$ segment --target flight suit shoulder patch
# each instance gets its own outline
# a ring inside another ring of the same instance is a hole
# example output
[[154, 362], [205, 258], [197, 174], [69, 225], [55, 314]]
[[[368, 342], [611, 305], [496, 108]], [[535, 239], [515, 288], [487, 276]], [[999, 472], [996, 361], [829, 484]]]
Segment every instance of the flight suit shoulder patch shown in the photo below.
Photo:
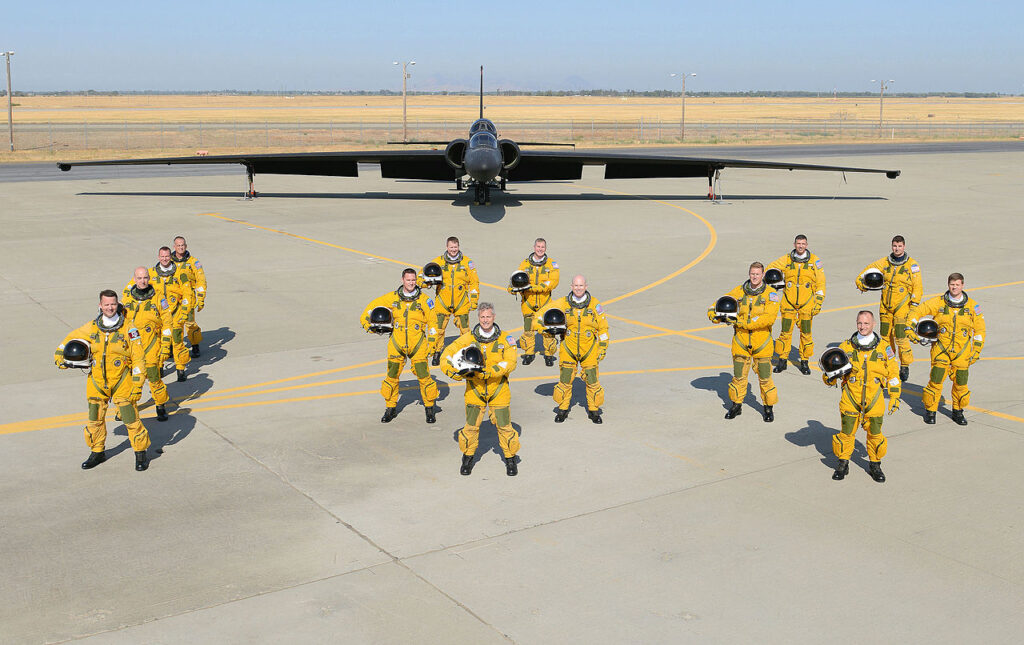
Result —
[[160, 302], [160, 306], [165, 309], [169, 307], [168, 302], [166, 298], [162, 298]]
[[511, 346], [516, 344], [515, 341], [514, 337], [511, 335], [507, 335], [506, 338], [506, 342]]
[[885, 352], [888, 359], [892, 359], [895, 358], [895, 354], [891, 347], [887, 347]]
[[780, 300], [780, 296], [777, 292], [773, 292], [769, 294], [769, 300], [773, 302], [777, 302]]
[[132, 327], [128, 331], [128, 335], [127, 333], [128, 340], [133, 341], [140, 339], [140, 334], [137, 328]]
[[202, 265], [197, 259], [194, 264], [194, 266], [198, 268], [202, 268]]
[[820, 259], [815, 261], [815, 266], [819, 269], [823, 268], [823, 264], [821, 260]]
[[558, 263], [552, 260], [551, 263], [552, 268], [557, 269], [558, 269]]
[[980, 304], [976, 304], [974, 307], [974, 313], [976, 314], [980, 314], [981, 312], [980, 308]]
[[427, 306], [432, 309], [434, 306], [434, 300], [430, 298], [428, 298], [427, 301]]
[[597, 304], [595, 308], [596, 313], [599, 314], [603, 314], [604, 312], [602, 305], [598, 304]]
[[470, 269], [474, 269], [475, 267], [474, 263], [472, 260], [468, 260], [470, 261], [467, 261], [467, 267]]
[[915, 273], [920, 272], [920, 267], [918, 264], [914, 263], [910, 266], [911, 273]]

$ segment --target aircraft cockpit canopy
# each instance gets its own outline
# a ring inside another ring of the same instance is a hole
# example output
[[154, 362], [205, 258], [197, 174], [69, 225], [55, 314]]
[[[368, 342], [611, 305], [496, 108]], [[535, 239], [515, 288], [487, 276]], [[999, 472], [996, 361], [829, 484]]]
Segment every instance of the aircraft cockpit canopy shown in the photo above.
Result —
[[494, 135], [497, 134], [496, 128], [493, 123], [486, 119], [479, 119], [472, 124], [469, 131], [470, 135], [472, 135], [478, 132], [488, 132]]
[[471, 136], [469, 146], [472, 148], [497, 148], [497, 141], [495, 136], [489, 132], [478, 132]]

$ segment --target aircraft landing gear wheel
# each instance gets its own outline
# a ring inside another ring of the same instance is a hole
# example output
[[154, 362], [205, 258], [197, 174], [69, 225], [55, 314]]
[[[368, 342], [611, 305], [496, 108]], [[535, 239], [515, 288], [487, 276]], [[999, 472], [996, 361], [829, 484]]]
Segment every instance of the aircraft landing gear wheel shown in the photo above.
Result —
[[488, 185], [483, 188], [483, 200], [485, 205], [491, 205], [490, 188]]
[[459, 191], [463, 190], [463, 187], [462, 178], [460, 177], [456, 179], [456, 187]]
[[500, 181], [500, 190], [505, 192], [506, 188], [506, 178], [502, 177]]
[[482, 191], [480, 186], [475, 186], [474, 189], [474, 202], [473, 200], [474, 205], [480, 205], [482, 198]]

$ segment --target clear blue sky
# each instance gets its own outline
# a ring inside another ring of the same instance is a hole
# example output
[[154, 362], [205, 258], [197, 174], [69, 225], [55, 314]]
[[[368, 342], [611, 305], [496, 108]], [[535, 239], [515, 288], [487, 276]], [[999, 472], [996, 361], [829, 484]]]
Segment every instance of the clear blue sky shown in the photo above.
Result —
[[862, 91], [877, 89], [870, 79], [896, 79], [890, 91], [1024, 92], [1024, 2], [857, 1], [719, 2], [536, 1], [486, 2], [441, 1], [418, 3], [389, 0], [351, 2], [279, 1], [66, 2], [8, 1], [0, 14], [0, 48], [17, 51], [12, 60], [15, 90], [210, 90], [221, 89], [306, 90], [401, 89], [401, 77], [392, 60], [416, 60], [410, 90], [473, 89], [479, 64], [486, 65], [486, 89], [663, 89], [679, 87], [670, 71], [697, 72], [686, 88], [693, 91], [779, 90]]

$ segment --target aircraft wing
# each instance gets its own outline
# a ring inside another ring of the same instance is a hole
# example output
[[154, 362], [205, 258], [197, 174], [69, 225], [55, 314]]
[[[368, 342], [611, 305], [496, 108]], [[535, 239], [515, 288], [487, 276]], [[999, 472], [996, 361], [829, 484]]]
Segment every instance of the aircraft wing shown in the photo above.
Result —
[[782, 162], [755, 161], [714, 158], [622, 153], [592, 153], [584, 151], [572, 151], [558, 152], [522, 150], [518, 165], [508, 172], [508, 181], [553, 180], [580, 179], [583, 165], [605, 165], [605, 179], [672, 177], [712, 177], [716, 171], [729, 167], [741, 168], [877, 173], [883, 173], [891, 180], [899, 176], [900, 170], [892, 170]]
[[[286, 153], [198, 156], [73, 162], [58, 162], [59, 169], [66, 171], [76, 166], [126, 165], [240, 164], [253, 174], [282, 174], [357, 177], [359, 163], [380, 165], [382, 178], [455, 181], [463, 173], [447, 163], [443, 150], [391, 151]], [[874, 173], [883, 173], [890, 178], [898, 177], [901, 171], [854, 167], [714, 158], [622, 153], [593, 153], [585, 151], [547, 151], [521, 150], [519, 163], [507, 173], [507, 181], [564, 180], [581, 179], [583, 165], [604, 165], [606, 179], [672, 177], [712, 177], [716, 171], [729, 167], [744, 168]]]
[[246, 167], [249, 172], [256, 174], [277, 174], [358, 177], [358, 163], [380, 165], [382, 177], [389, 178], [439, 180], [453, 181], [462, 174], [446, 162], [443, 150], [413, 150], [402, 151], [332, 152], [234, 155], [219, 155], [95, 161], [62, 162], [57, 165], [63, 172], [77, 166], [215, 164], [239, 164]]

